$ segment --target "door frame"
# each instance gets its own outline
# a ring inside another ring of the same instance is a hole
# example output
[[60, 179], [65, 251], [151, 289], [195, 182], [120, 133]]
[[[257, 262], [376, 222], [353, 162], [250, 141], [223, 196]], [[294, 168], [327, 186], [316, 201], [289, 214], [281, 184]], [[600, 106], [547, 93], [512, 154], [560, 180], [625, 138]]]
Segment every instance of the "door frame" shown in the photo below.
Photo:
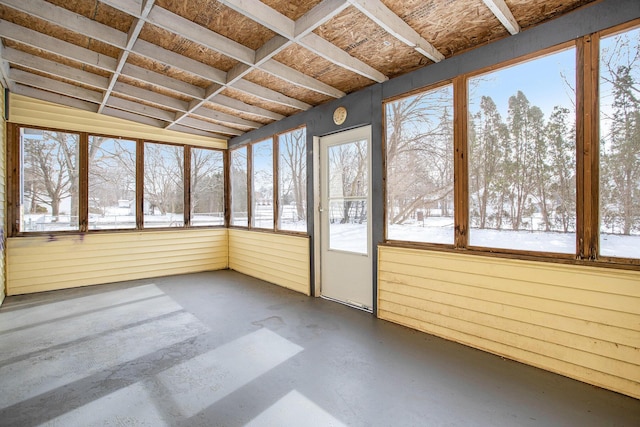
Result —
[[[374, 266], [377, 260], [376, 251], [376, 246], [374, 242], [373, 211], [374, 198], [373, 189], [374, 142], [373, 127], [371, 124], [345, 129], [319, 136], [313, 136], [312, 174], [313, 186], [313, 262], [313, 280], [314, 284], [313, 289], [312, 296], [317, 297], [322, 296], [322, 264], [321, 247], [322, 241], [321, 218], [321, 181], [322, 177], [320, 160], [321, 156], [321, 139], [330, 136], [360, 128], [369, 128], [368, 176], [369, 182], [369, 192], [368, 196], [369, 202], [368, 240], [371, 277], [372, 307], [364, 311], [371, 312], [375, 315], [377, 310], [377, 287], [375, 282], [377, 276], [374, 271]], [[355, 308], [360, 308], [357, 306], [351, 306]]]

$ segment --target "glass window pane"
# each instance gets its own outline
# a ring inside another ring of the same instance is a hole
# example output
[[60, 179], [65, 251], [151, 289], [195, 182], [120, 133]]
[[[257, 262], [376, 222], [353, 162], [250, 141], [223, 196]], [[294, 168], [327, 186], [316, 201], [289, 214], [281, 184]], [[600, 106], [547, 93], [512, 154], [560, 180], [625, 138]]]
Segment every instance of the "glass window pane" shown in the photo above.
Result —
[[184, 147], [152, 143], [144, 143], [144, 224], [144, 228], [167, 227], [180, 227], [184, 225]]
[[21, 178], [20, 189], [21, 211], [20, 232], [46, 232], [79, 229], [79, 134], [21, 128], [20, 132], [21, 144]]
[[278, 136], [279, 149], [278, 172], [278, 198], [279, 202], [278, 229], [303, 232], [307, 232], [307, 221], [306, 217], [307, 203], [306, 191], [307, 179], [306, 156], [306, 128], [302, 128]]
[[273, 199], [274, 195], [273, 176], [273, 140], [269, 139], [252, 145], [252, 227], [258, 228], [273, 229], [274, 225], [274, 212]]
[[368, 254], [367, 198], [369, 189], [367, 139], [328, 147], [329, 167], [329, 249], [340, 250]]
[[640, 258], [640, 66], [640, 29], [636, 29], [601, 39], [600, 70], [600, 243], [599, 247], [600, 255], [616, 257]]
[[89, 136], [89, 229], [124, 229], [136, 227], [136, 141], [96, 136]]
[[569, 49], [469, 79], [469, 199], [470, 245], [487, 247], [563, 253], [576, 253], [576, 240], [575, 79], [575, 49]]
[[191, 148], [191, 226], [198, 226], [224, 225], [224, 167], [223, 152], [214, 150], [197, 148]]
[[231, 151], [230, 179], [231, 183], [231, 225], [236, 226], [241, 226], [248, 227], [248, 222], [247, 195], [248, 190], [247, 173], [247, 147], [242, 147]]
[[454, 243], [453, 168], [453, 92], [452, 85], [443, 87], [386, 104], [387, 208], [387, 239], [450, 244]]

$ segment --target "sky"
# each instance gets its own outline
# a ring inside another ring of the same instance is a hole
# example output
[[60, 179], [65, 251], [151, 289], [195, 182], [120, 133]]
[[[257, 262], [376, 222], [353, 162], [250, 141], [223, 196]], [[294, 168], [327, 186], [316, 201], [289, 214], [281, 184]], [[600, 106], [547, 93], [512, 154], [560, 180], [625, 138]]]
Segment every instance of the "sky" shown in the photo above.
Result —
[[484, 95], [489, 96], [495, 101], [504, 122], [508, 114], [508, 99], [519, 90], [523, 92], [531, 104], [540, 107], [547, 119], [553, 110], [553, 106], [560, 105], [572, 109], [575, 102], [575, 96], [562, 77], [561, 72], [565, 75], [570, 85], [575, 89], [575, 73], [576, 53], [574, 47], [546, 56], [536, 58], [532, 60], [469, 79], [470, 105], [470, 113], [478, 110], [480, 97]]

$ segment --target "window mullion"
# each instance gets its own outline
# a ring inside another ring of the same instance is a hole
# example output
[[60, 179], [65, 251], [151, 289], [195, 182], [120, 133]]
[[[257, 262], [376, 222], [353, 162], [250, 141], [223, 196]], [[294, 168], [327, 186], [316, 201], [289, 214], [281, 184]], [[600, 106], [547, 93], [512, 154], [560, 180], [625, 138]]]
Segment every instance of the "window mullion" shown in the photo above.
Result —
[[247, 192], [246, 196], [247, 200], [247, 228], [252, 229], [252, 204], [253, 178], [252, 180], [253, 172], [253, 167], [252, 144], [248, 144], [246, 148], [246, 168], [247, 176], [246, 180], [247, 184]]
[[185, 146], [184, 151], [183, 184], [184, 206], [184, 227], [190, 227], [191, 223], [191, 155], [191, 146]]
[[279, 219], [279, 211], [278, 182], [279, 140], [279, 135], [272, 138], [272, 172], [273, 184], [272, 199], [273, 219], [273, 223], [272, 227], [274, 231], [277, 230], [277, 226]]
[[144, 140], [137, 140], [136, 153], [136, 229], [143, 229], [144, 225], [143, 221], [144, 215], [143, 209], [144, 209]]
[[89, 150], [89, 137], [87, 133], [80, 133], [79, 150], [79, 197], [78, 201], [79, 213], [79, 232], [88, 232], [89, 209], [88, 196], [88, 182]]
[[466, 76], [459, 76], [453, 80], [454, 100], [454, 198], [455, 240], [455, 248], [466, 248], [468, 244], [469, 216], [468, 165], [467, 155], [468, 149], [468, 122], [467, 81]]
[[599, 154], [598, 137], [599, 118], [598, 95], [598, 82], [599, 40], [596, 34], [580, 38], [577, 43], [578, 66], [577, 71], [577, 142], [577, 225], [577, 254], [579, 259], [596, 259], [598, 251], [598, 230], [599, 226], [598, 201], [599, 196], [598, 171]]

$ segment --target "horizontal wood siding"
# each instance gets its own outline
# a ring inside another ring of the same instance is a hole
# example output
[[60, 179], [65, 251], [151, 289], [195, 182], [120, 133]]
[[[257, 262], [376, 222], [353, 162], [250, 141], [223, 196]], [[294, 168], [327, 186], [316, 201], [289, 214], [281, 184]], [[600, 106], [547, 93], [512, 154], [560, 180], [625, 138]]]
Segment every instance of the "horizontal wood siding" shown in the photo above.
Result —
[[309, 241], [308, 237], [302, 237], [280, 234], [229, 229], [229, 268], [242, 273], [309, 295], [310, 291], [310, 258]]
[[635, 397], [640, 399], [640, 272], [503, 259], [400, 248], [379, 247], [379, 262], [378, 314], [381, 318], [583, 381]]
[[58, 235], [9, 238], [7, 244], [7, 294], [12, 295], [36, 292], [177, 274], [223, 269], [228, 267], [228, 250], [227, 229], [200, 229], [91, 234], [79, 235]]
[[186, 144], [212, 148], [226, 149], [228, 144], [225, 140], [167, 130], [104, 115], [60, 105], [16, 94], [10, 94], [9, 122], [24, 125], [58, 129], [81, 132], [90, 132], [121, 137], [146, 139], [156, 141]]

